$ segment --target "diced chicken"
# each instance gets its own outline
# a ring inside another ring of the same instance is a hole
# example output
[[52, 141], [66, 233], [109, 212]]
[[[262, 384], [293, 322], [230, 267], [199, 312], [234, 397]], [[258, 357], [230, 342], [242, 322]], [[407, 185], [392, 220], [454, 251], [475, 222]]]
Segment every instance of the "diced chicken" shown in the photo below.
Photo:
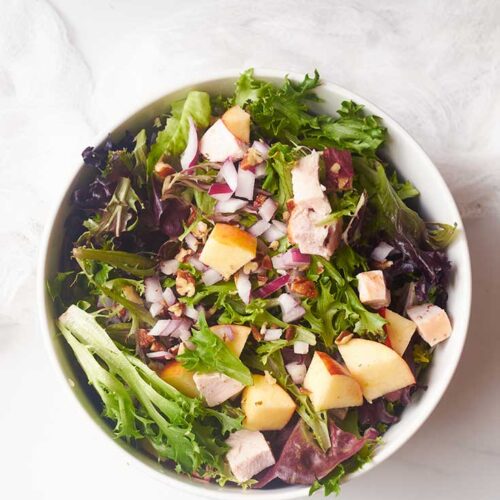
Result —
[[382, 271], [378, 270], [371, 271], [363, 272], [357, 275], [358, 283], [358, 289], [360, 301], [364, 304], [375, 309], [386, 307], [390, 304], [390, 291], [387, 289]]
[[295, 204], [303, 202], [315, 202], [319, 200], [323, 200], [327, 202], [327, 213], [331, 211], [323, 190], [319, 181], [319, 152], [313, 151], [312, 153], [300, 159], [294, 167], [292, 171], [292, 184]]
[[215, 373], [195, 373], [193, 378], [197, 388], [200, 393], [204, 398], [208, 406], [212, 407], [222, 403], [242, 391], [245, 386], [239, 382], [221, 373], [213, 372]]
[[423, 339], [431, 346], [443, 341], [450, 337], [452, 331], [452, 327], [447, 313], [441, 308], [435, 305], [429, 303], [410, 307], [407, 311], [408, 316], [416, 323], [418, 332]]
[[240, 430], [231, 434], [226, 441], [230, 448], [226, 456], [228, 462], [231, 470], [236, 479], [240, 482], [246, 481], [265, 469], [275, 464], [275, 460], [271, 450], [262, 433], [258, 431]]
[[215, 162], [223, 162], [230, 157], [234, 161], [242, 159], [248, 147], [248, 146], [233, 135], [220, 118], [206, 131], [200, 141], [200, 151], [202, 155], [210, 161]]
[[297, 244], [302, 253], [320, 255], [326, 258], [330, 258], [340, 242], [342, 227], [341, 219], [330, 225], [316, 225], [331, 213], [331, 207], [325, 195], [319, 180], [319, 155], [316, 151], [299, 160], [292, 171], [292, 184], [294, 196], [294, 206], [291, 212], [288, 224], [288, 237], [291, 242]]

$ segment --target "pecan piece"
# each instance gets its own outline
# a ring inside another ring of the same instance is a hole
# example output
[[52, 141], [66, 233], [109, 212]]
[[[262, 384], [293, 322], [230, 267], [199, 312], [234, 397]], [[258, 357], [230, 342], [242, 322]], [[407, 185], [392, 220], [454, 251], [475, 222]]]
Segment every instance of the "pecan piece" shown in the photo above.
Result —
[[179, 295], [183, 296], [192, 297], [195, 293], [195, 280], [194, 276], [185, 270], [179, 269], [176, 275], [176, 289]]
[[149, 348], [153, 343], [155, 340], [153, 336], [149, 335], [147, 330], [145, 329], [139, 329], [137, 333], [137, 338], [138, 344], [140, 348], [145, 349]]
[[314, 282], [308, 279], [304, 278], [297, 278], [290, 284], [290, 290], [294, 293], [309, 298], [314, 298], [318, 296], [318, 293]]

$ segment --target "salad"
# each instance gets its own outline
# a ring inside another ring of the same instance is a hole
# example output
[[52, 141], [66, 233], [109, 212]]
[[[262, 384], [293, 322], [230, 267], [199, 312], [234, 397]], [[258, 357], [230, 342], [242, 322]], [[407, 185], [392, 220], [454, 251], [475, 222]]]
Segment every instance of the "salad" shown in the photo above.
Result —
[[425, 222], [414, 208], [418, 191], [378, 155], [387, 135], [380, 118], [366, 114], [362, 106], [347, 100], [332, 116], [313, 112], [320, 80], [317, 72], [296, 83], [285, 77], [282, 87], [260, 80], [249, 69], [241, 75], [230, 97], [193, 90], [136, 134], [108, 140], [102, 146], [85, 148], [82, 159], [93, 174], [93, 181], [73, 192], [73, 209], [67, 220], [60, 272], [47, 285], [59, 315], [58, 328], [81, 368], [80, 376], [92, 386], [90, 391], [116, 435], [157, 458], [165, 467], [195, 478], [254, 489], [292, 484], [310, 485], [310, 491], [338, 492], [342, 479], [368, 462], [389, 427], [396, 423], [415, 392], [422, 390], [421, 375], [432, 360], [433, 348], [453, 331], [446, 312], [447, 282], [451, 266], [444, 251], [456, 231], [452, 225]]

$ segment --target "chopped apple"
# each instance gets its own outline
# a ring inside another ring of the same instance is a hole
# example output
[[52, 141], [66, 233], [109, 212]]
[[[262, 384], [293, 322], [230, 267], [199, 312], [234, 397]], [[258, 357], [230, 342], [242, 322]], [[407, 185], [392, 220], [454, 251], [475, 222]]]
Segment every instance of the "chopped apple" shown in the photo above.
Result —
[[206, 131], [200, 141], [200, 151], [202, 155], [210, 161], [215, 162], [223, 162], [230, 158], [234, 161], [241, 160], [249, 147], [236, 137], [227, 127], [222, 120], [219, 119]]
[[[248, 327], [240, 325], [216, 325], [211, 327], [211, 330], [225, 342], [232, 353], [239, 357], [244, 347], [250, 333], [251, 329]], [[227, 330], [230, 329], [231, 334], [229, 336]]]
[[316, 411], [320, 411], [329, 409], [359, 406], [363, 404], [363, 396], [361, 388], [359, 384], [340, 363], [337, 362], [325, 353], [320, 351], [316, 351], [307, 372], [306, 376], [304, 380], [303, 387], [309, 391], [309, 396]]
[[254, 259], [256, 255], [257, 242], [256, 238], [238, 227], [226, 224], [217, 223], [212, 231], [200, 255], [200, 261], [204, 264], [216, 270], [226, 279], [227, 279], [247, 263]]
[[250, 115], [239, 106], [233, 106], [224, 113], [221, 118], [224, 123], [230, 132], [240, 140], [246, 143], [249, 143], [250, 137]]
[[160, 373], [161, 378], [184, 394], [189, 397], [197, 397], [199, 393], [193, 378], [194, 374], [186, 369], [179, 361], [173, 360], [166, 364], [166, 365]]
[[242, 395], [241, 407], [245, 415], [244, 428], [251, 430], [280, 430], [286, 425], [294, 413], [296, 406], [292, 399], [285, 390], [278, 385], [274, 379], [261, 375], [253, 375], [253, 385], [245, 388]]
[[414, 375], [408, 365], [397, 352], [383, 344], [369, 340], [354, 338], [344, 343], [340, 343], [338, 347], [343, 359], [353, 378], [357, 380], [361, 386], [364, 396], [369, 402], [388, 393], [415, 383]]
[[385, 327], [391, 348], [397, 352], [401, 357], [404, 354], [416, 329], [416, 323], [388, 309], [382, 309], [380, 312], [381, 316], [387, 320]]

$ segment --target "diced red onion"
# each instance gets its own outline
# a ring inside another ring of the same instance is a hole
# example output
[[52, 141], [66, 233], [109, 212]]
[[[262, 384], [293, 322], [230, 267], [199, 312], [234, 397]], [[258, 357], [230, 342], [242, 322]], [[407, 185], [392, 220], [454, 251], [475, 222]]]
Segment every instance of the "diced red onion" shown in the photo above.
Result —
[[236, 288], [239, 296], [245, 304], [249, 304], [250, 300], [251, 288], [251, 284], [248, 275], [242, 272], [236, 273], [235, 280]]
[[310, 345], [305, 342], [301, 341], [295, 341], [293, 347], [295, 355], [296, 354], [307, 354], [309, 350], [309, 346]]
[[164, 307], [164, 302], [153, 302], [150, 307], [149, 310], [152, 316], [155, 317], [157, 316], [163, 311]]
[[177, 327], [173, 333], [172, 331], [172, 336], [178, 338], [183, 338], [181, 337], [189, 338], [191, 335], [190, 329], [191, 329], [192, 322], [191, 320], [186, 318], [182, 318], [182, 319], [176, 321], [180, 321], [179, 325]]
[[248, 202], [246, 200], [242, 200], [234, 198], [232, 198], [226, 201], [219, 201], [215, 207], [215, 211], [221, 213], [234, 213], [239, 210], [246, 206]]
[[213, 218], [214, 222], [220, 222], [227, 223], [240, 220], [239, 219], [239, 215], [237, 214], [227, 215], [223, 215], [219, 213], [214, 213]]
[[247, 199], [248, 200], [252, 200], [254, 196], [255, 174], [250, 170], [246, 170], [239, 168], [238, 172], [237, 183], [237, 187], [235, 191], [235, 196]]
[[199, 311], [193, 307], [187, 305], [184, 311], [184, 315], [193, 320], [193, 321], [197, 321], [199, 317]]
[[273, 265], [274, 269], [290, 269], [295, 268], [299, 266], [305, 265], [309, 265], [311, 260], [310, 255], [302, 254], [297, 248], [293, 248], [282, 254], [279, 254], [271, 258]]
[[254, 236], [257, 237], [261, 235], [270, 228], [271, 224], [268, 222], [264, 220], [259, 220], [253, 225], [248, 229], [248, 232]]
[[158, 276], [151, 276], [153, 277], [148, 277], [144, 279], [145, 287], [145, 297], [146, 301], [151, 303], [158, 302], [163, 302], [162, 290], [160, 282]]
[[203, 273], [201, 278], [203, 282], [206, 286], [210, 286], [222, 280], [223, 277], [220, 273], [213, 269], [209, 269]]
[[283, 330], [278, 328], [273, 328], [275, 329], [268, 329], [265, 331], [264, 338], [265, 341], [272, 341], [277, 340], [282, 336]]
[[376, 246], [371, 253], [370, 257], [374, 260], [380, 262], [384, 262], [389, 254], [394, 250], [394, 247], [383, 241]]
[[258, 212], [262, 219], [268, 222], [271, 220], [275, 213], [278, 207], [276, 203], [272, 198], [267, 198], [264, 202], [260, 208]]
[[151, 359], [155, 359], [164, 358], [169, 359], [169, 355], [172, 354], [167, 351], [155, 351], [157, 352], [152, 352], [146, 353], [146, 356]]
[[98, 307], [109, 308], [113, 307], [115, 304], [113, 300], [106, 296], [101, 295], [99, 298], [97, 303]]
[[207, 270], [207, 266], [200, 261], [197, 257], [192, 256], [188, 258], [188, 263], [192, 265], [195, 269], [201, 272], [203, 272]]
[[234, 192], [227, 183], [215, 183], [210, 186], [208, 193], [209, 195], [219, 201], [225, 201], [230, 199]]
[[163, 296], [164, 301], [166, 302], [168, 306], [172, 306], [177, 300], [172, 289], [170, 288], [166, 288], [163, 292], [162, 296]]
[[195, 123], [191, 117], [188, 117], [189, 123], [189, 130], [187, 144], [185, 149], [180, 158], [181, 165], [183, 170], [187, 169], [192, 166], [196, 164], [198, 160], [198, 137]]
[[192, 233], [188, 233], [185, 238], [185, 241], [189, 248], [195, 252], [197, 251], [199, 243], [198, 241]]
[[254, 141], [251, 147], [257, 151], [263, 159], [264, 160], [268, 159], [268, 154], [270, 147], [266, 144], [260, 141]]
[[179, 323], [173, 323], [173, 321], [177, 322], [181, 321], [179, 320], [162, 319], [157, 321], [153, 328], [150, 330], [149, 335], [154, 336], [164, 336], [169, 335], [178, 324]]
[[283, 235], [287, 233], [287, 225], [284, 223], [275, 219], [271, 221], [272, 226], [273, 225], [279, 230], [283, 233]]
[[256, 166], [255, 167], [255, 174], [257, 180], [266, 176], [266, 167], [264, 163], [262, 163]]
[[262, 236], [265, 241], [269, 243], [273, 243], [272, 242], [280, 239], [285, 236], [286, 232], [281, 231], [281, 230], [274, 225], [271, 225], [268, 230], [265, 231]]
[[179, 263], [176, 259], [172, 259], [170, 260], [162, 261], [160, 264], [160, 270], [163, 274], [168, 275], [172, 275], [176, 273], [178, 269], [179, 265]]
[[290, 276], [286, 274], [279, 277], [264, 285], [255, 291], [255, 296], [260, 298], [264, 298], [270, 295], [278, 290], [284, 286], [289, 282]]
[[302, 384], [304, 380], [307, 370], [306, 366], [302, 363], [292, 362], [284, 366], [292, 379], [293, 383], [298, 384]]
[[297, 305], [297, 306], [282, 316], [283, 321], [288, 322], [286, 323], [291, 323], [301, 318], [305, 315], [306, 311], [305, 310], [301, 305]]
[[238, 175], [235, 167], [231, 159], [227, 159], [223, 164], [220, 170], [220, 174], [229, 186], [233, 193], [237, 189], [238, 181]]
[[185, 330], [184, 330], [180, 333], [179, 337], [183, 342], [187, 341], [191, 338], [191, 334], [189, 331]]

